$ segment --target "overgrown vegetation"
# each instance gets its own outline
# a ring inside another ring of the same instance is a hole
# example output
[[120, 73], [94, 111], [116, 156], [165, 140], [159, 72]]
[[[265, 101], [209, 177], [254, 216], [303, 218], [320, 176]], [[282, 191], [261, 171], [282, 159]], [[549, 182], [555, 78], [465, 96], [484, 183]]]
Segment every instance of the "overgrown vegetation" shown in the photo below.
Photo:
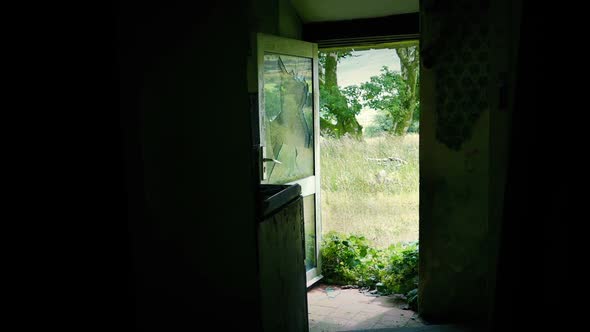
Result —
[[325, 53], [320, 51], [319, 60], [320, 64], [319, 75], [320, 103], [320, 122], [321, 132], [323, 136], [340, 137], [347, 135], [357, 138], [361, 138], [362, 134], [362, 127], [358, 122], [356, 117], [362, 109], [360, 92], [357, 86], [351, 86], [344, 88], [338, 87], [337, 68], [338, 62], [342, 59], [351, 55], [350, 51], [343, 50]]
[[346, 236], [335, 232], [330, 232], [324, 236], [322, 250], [322, 270], [326, 282], [341, 285], [354, 285], [375, 290], [383, 294], [403, 294], [408, 296], [408, 300], [414, 300], [418, 292], [413, 292], [418, 286], [418, 253], [419, 247], [417, 242], [403, 243], [393, 245], [385, 249], [377, 249], [371, 246], [364, 236], [350, 235]]
[[371, 77], [370, 81], [363, 83], [360, 88], [365, 105], [377, 110], [381, 110], [387, 120], [385, 128], [388, 133], [399, 135], [403, 135], [407, 133], [411, 125], [419, 119], [419, 111], [418, 84], [417, 80], [416, 69], [414, 69], [413, 84], [409, 84], [405, 76], [396, 71], [394, 71], [385, 66], [381, 70], [381, 75]]
[[401, 44], [393, 48], [400, 62], [400, 71], [394, 71], [384, 65], [380, 74], [361, 84], [342, 87], [338, 86], [337, 66], [342, 59], [355, 55], [351, 50], [343, 49], [338, 51], [320, 52], [319, 56], [320, 106], [320, 119], [322, 136], [339, 137], [346, 135], [360, 139], [363, 134], [363, 129], [356, 118], [363, 106], [380, 111], [383, 116], [379, 124], [369, 130], [374, 135], [376, 131], [381, 131], [396, 135], [404, 135], [408, 132], [416, 132], [419, 116], [419, 48], [417, 42]]
[[[320, 152], [321, 171], [322, 227], [325, 232], [334, 231], [344, 234], [363, 234], [371, 246], [384, 249], [393, 243], [404, 242], [413, 242], [418, 240], [419, 193], [418, 150], [419, 138], [417, 134], [408, 134], [402, 137], [386, 135], [382, 137], [366, 138], [361, 141], [346, 137], [338, 139], [329, 138], [321, 140]], [[388, 157], [396, 157], [403, 161], [393, 160], [389, 162]]]
[[[321, 173], [322, 225], [324, 232], [321, 251], [322, 267], [325, 282], [340, 285], [353, 285], [384, 294], [404, 294], [411, 308], [416, 309], [417, 304], [418, 266], [418, 208], [419, 204], [418, 139], [420, 107], [419, 100], [419, 54], [417, 42], [396, 47], [395, 52], [400, 61], [401, 71], [395, 71], [383, 66], [380, 74], [361, 84], [344, 87], [338, 86], [337, 67], [340, 60], [355, 54], [346, 50], [320, 53], [320, 122], [322, 138], [320, 149]], [[377, 115], [364, 130], [356, 118], [364, 106], [377, 111]]]

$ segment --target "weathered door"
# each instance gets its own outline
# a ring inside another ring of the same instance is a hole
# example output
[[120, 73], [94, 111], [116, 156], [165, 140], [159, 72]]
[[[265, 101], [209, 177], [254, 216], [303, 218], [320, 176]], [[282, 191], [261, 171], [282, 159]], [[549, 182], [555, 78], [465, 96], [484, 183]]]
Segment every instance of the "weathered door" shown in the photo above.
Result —
[[303, 199], [304, 221], [306, 278], [308, 286], [321, 278], [321, 265], [318, 254], [321, 238], [319, 170], [319, 105], [318, 60], [317, 44], [262, 34], [257, 34], [258, 93], [260, 161], [260, 183], [265, 184], [289, 184], [296, 183], [301, 186]]

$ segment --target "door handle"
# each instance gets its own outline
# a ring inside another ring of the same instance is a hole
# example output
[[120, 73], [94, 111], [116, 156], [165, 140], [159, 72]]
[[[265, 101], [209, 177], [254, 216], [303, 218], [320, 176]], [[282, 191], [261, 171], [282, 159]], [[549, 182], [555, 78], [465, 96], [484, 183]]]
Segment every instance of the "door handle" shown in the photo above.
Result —
[[262, 159], [264, 162], [268, 162], [270, 161], [278, 164], [282, 164], [283, 163], [278, 160], [270, 158], [264, 158]]
[[263, 181], [267, 180], [267, 168], [265, 162], [273, 162], [277, 164], [283, 164], [280, 161], [273, 158], [267, 158], [266, 150], [266, 146], [259, 146], [259, 164], [260, 176], [260, 180]]

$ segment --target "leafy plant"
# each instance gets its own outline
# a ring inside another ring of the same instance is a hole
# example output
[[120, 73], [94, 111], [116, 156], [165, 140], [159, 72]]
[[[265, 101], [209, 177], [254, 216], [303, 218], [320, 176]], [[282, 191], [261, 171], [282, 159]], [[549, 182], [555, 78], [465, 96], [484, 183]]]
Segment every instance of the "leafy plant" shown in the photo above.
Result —
[[323, 272], [326, 282], [341, 285], [352, 284], [377, 290], [386, 294], [392, 293], [405, 294], [416, 288], [418, 281], [418, 243], [412, 243], [392, 245], [387, 249], [383, 250], [370, 247], [365, 237], [353, 235], [345, 236], [332, 231], [324, 236], [322, 251], [322, 260]]
[[419, 107], [419, 99], [417, 93], [418, 82], [417, 81], [418, 77], [413, 74], [413, 79], [409, 81], [404, 73], [392, 70], [385, 65], [381, 70], [381, 75], [370, 77], [370, 80], [361, 84], [360, 88], [365, 105], [371, 108], [383, 111], [387, 118], [387, 122], [382, 122], [380, 126], [386, 125], [386, 130], [397, 135], [402, 135], [406, 134], [411, 126], [414, 119], [418, 119], [418, 117], [414, 117], [414, 113]]
[[414, 288], [406, 294], [406, 298], [408, 303], [409, 308], [415, 311], [418, 309], [418, 289], [416, 288]]
[[362, 263], [361, 259], [367, 256], [369, 248], [364, 237], [349, 236], [346, 240], [340, 235], [334, 232], [330, 232], [324, 238], [324, 245], [322, 251], [322, 265], [324, 276], [327, 282], [337, 284], [356, 284], [360, 276], [360, 272]]
[[319, 73], [320, 107], [320, 122], [321, 132], [323, 136], [341, 137], [347, 135], [358, 138], [362, 137], [362, 127], [358, 122], [355, 116], [360, 113], [362, 106], [360, 101], [361, 97], [361, 90], [356, 86], [351, 86], [343, 88], [338, 86], [337, 67], [339, 61], [344, 58], [353, 54], [348, 50], [339, 50], [341, 51], [320, 52], [319, 57], [320, 68]]
[[390, 253], [386, 270], [383, 276], [383, 282], [386, 288], [395, 293], [405, 294], [418, 286], [418, 243], [408, 243], [406, 244], [399, 244], [389, 247], [388, 251]]

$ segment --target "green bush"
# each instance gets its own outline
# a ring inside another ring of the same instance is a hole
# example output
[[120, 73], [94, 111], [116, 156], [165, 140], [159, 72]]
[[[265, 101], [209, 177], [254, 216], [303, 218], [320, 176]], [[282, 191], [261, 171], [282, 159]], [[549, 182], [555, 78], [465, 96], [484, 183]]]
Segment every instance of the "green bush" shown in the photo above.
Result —
[[418, 289], [416, 288], [407, 293], [406, 296], [409, 308], [416, 311], [418, 310]]
[[410, 243], [408, 244], [399, 244], [388, 247], [388, 264], [386, 270], [382, 275], [383, 282], [386, 288], [394, 293], [405, 294], [418, 287], [418, 243]]
[[322, 248], [322, 268], [324, 276], [327, 282], [340, 285], [351, 284], [358, 284], [361, 278], [364, 263], [369, 253], [369, 247], [364, 237], [350, 236], [345, 239], [340, 235], [334, 232], [330, 232], [324, 238], [324, 244]]
[[330, 232], [324, 236], [321, 255], [323, 274], [326, 282], [339, 285], [354, 285], [376, 289], [380, 292], [386, 294], [396, 293], [405, 294], [415, 289], [418, 282], [418, 243], [410, 243], [393, 245], [384, 250], [371, 248], [363, 236], [350, 235], [346, 236], [334, 232]]

